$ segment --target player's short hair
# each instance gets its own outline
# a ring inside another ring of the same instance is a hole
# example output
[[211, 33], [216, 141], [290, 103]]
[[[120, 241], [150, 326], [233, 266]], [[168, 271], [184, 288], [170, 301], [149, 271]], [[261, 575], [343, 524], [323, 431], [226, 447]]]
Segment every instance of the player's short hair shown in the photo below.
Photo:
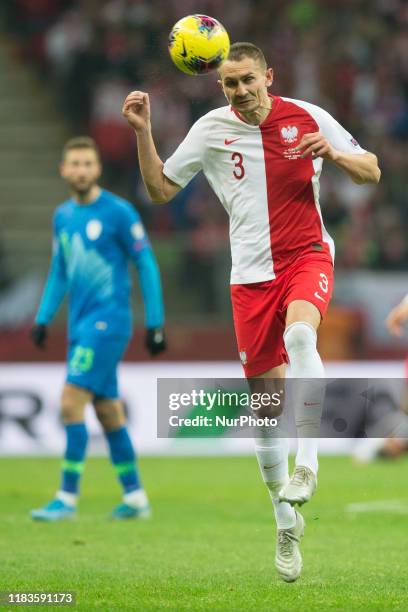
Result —
[[236, 42], [231, 45], [227, 59], [227, 60], [232, 61], [240, 61], [244, 57], [248, 57], [253, 59], [258, 62], [262, 69], [267, 70], [267, 63], [263, 52], [260, 48], [253, 44], [248, 42]]
[[77, 136], [79, 137], [74, 137], [68, 140], [65, 144], [62, 151], [62, 160], [64, 160], [68, 152], [72, 150], [83, 149], [89, 149], [94, 150], [99, 160], [100, 158], [100, 153], [95, 141], [91, 137], [85, 136]]

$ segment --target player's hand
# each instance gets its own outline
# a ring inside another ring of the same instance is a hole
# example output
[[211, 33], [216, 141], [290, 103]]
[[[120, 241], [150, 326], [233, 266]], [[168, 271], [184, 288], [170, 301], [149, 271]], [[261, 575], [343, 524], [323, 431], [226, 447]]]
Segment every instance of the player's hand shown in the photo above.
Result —
[[30, 338], [34, 345], [41, 349], [45, 349], [48, 332], [46, 325], [42, 324], [35, 324], [30, 331]]
[[162, 352], [166, 350], [166, 342], [165, 338], [164, 329], [160, 327], [156, 328], [148, 328], [146, 331], [145, 342], [145, 346], [152, 356], [155, 356]]
[[408, 301], [403, 301], [391, 311], [386, 320], [386, 325], [391, 334], [398, 337], [402, 337], [403, 333], [403, 327], [404, 323], [408, 320]]
[[122, 113], [129, 123], [136, 131], [148, 128], [150, 123], [150, 105], [149, 96], [147, 93], [139, 91], [132, 91], [126, 98], [123, 106]]
[[291, 150], [296, 151], [301, 151], [301, 157], [304, 158], [310, 156], [313, 158], [319, 157], [333, 161], [335, 161], [337, 152], [331, 145], [321, 132], [310, 133], [304, 134], [299, 144]]

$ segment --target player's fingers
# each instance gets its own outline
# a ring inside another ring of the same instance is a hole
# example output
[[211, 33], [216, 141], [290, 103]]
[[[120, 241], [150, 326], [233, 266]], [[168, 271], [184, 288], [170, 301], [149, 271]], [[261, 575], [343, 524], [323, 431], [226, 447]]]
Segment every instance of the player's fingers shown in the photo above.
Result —
[[386, 321], [386, 325], [390, 333], [394, 335], [399, 337], [402, 336], [403, 329], [400, 321], [396, 315], [397, 314], [392, 312], [387, 318]]
[[124, 105], [122, 110], [123, 114], [127, 115], [128, 114], [132, 112], [136, 113], [138, 114], [143, 103], [142, 101], [138, 101], [134, 102], [129, 102]]
[[320, 139], [314, 142], [308, 147], [303, 151], [301, 157], [306, 157], [311, 154], [313, 154], [316, 156], [320, 156], [325, 154], [329, 152], [329, 146], [328, 142], [324, 139]]
[[147, 95], [146, 92], [141, 91], [137, 90], [134, 90], [128, 94], [127, 99], [129, 98], [136, 97], [134, 96], [138, 97], [138, 96], [142, 97], [145, 95]]
[[307, 157], [314, 153], [322, 147], [315, 146], [317, 145], [314, 142], [313, 144], [309, 146], [305, 149], [302, 151], [301, 156], [303, 158]]
[[326, 143], [319, 148], [317, 148], [313, 151], [312, 155], [315, 157], [319, 157], [329, 153], [329, 147]]
[[402, 337], [403, 334], [403, 330], [401, 326], [397, 324], [395, 324], [390, 328], [390, 332], [395, 336], [398, 337]]
[[314, 133], [304, 134], [300, 142], [293, 150], [295, 151], [303, 149], [306, 146], [318, 141], [321, 137], [321, 136], [320, 132], [316, 132]]
[[136, 102], [142, 102], [144, 98], [145, 97], [143, 96], [148, 94], [143, 94], [143, 92], [133, 92], [127, 96], [125, 100], [124, 104], [130, 104]]

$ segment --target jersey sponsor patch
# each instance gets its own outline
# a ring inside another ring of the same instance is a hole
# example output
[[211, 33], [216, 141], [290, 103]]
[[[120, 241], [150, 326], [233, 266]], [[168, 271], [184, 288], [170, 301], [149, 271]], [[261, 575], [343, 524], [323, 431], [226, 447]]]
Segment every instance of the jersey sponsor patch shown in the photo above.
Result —
[[89, 240], [97, 240], [100, 236], [102, 232], [103, 227], [101, 222], [97, 219], [93, 219], [88, 222], [86, 228], [86, 234]]

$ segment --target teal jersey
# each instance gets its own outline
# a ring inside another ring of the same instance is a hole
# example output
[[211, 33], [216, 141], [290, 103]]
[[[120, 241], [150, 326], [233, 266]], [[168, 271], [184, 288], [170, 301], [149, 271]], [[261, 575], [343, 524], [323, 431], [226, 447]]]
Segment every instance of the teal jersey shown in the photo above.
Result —
[[161, 327], [164, 322], [163, 302], [158, 266], [140, 217], [130, 203], [105, 190], [101, 190], [100, 196], [93, 203], [81, 205], [70, 199], [56, 209], [54, 217], [54, 240], [52, 260], [47, 281], [36, 318], [36, 323], [49, 324], [67, 293], [69, 301], [68, 335], [70, 340], [75, 340], [85, 333], [89, 335], [93, 331], [105, 331], [107, 335], [120, 336], [130, 336], [132, 327], [130, 296], [131, 281], [129, 271], [129, 261], [133, 262], [137, 269], [145, 307], [145, 327]]

